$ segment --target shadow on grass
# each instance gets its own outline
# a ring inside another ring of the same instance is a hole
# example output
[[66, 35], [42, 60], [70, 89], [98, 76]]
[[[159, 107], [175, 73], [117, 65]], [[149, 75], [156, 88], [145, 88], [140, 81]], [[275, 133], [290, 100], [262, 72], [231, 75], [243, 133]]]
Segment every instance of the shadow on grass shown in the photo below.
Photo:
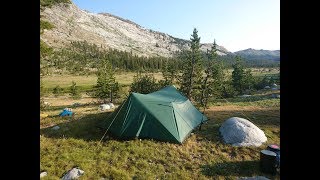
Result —
[[56, 124], [61, 128], [57, 130], [52, 129], [52, 127], [51, 127], [40, 129], [40, 134], [50, 138], [71, 138], [82, 139], [86, 141], [93, 141], [100, 140], [104, 133], [104, 130], [103, 130], [99, 127], [108, 117], [111, 112], [103, 112], [105, 113], [93, 114], [87, 115], [77, 120], [72, 120], [64, 123]]
[[[87, 141], [94, 140], [100, 140], [103, 135], [105, 131], [98, 126], [104, 121], [106, 122], [110, 120], [107, 119], [111, 112], [103, 112], [103, 113], [87, 115], [77, 120], [72, 120], [64, 123], [56, 124], [61, 128], [58, 130], [53, 130], [52, 127], [44, 128], [40, 130], [41, 134], [47, 137], [56, 138], [70, 138], [82, 139]], [[248, 119], [239, 112], [243, 112], [240, 110], [224, 110], [218, 109], [220, 110], [211, 110], [206, 113], [210, 120], [201, 126], [201, 130], [197, 129], [194, 130], [194, 133], [198, 135], [199, 137], [216, 142], [224, 143], [220, 135], [219, 129], [222, 123], [227, 119], [234, 116]], [[256, 125], [261, 129], [266, 126], [280, 127], [280, 112], [278, 108], [272, 109], [253, 109], [252, 111], [246, 110], [245, 113], [250, 119], [250, 121]], [[277, 138], [280, 134], [280, 132], [275, 132], [271, 131], [266, 134]], [[112, 135], [108, 132], [108, 136], [112, 137]], [[117, 139], [116, 137], [111, 139]]]
[[270, 99], [275, 99], [273, 98], [272, 98], [272, 94], [276, 94], [278, 95], [281, 93], [279, 92], [271, 92], [270, 90], [270, 94], [258, 95], [253, 95], [249, 97], [239, 97], [231, 98], [227, 98], [227, 101], [225, 99], [220, 99], [216, 100], [216, 103], [223, 103], [227, 102], [228, 100], [228, 102], [233, 103], [240, 103], [251, 102], [255, 102], [263, 100]]
[[[278, 108], [273, 108], [275, 109], [260, 109], [248, 110], [242, 111], [241, 109], [237, 110], [211, 110], [206, 112], [206, 114], [209, 119], [208, 121], [204, 123], [201, 127], [201, 130], [197, 129], [194, 130], [194, 133], [203, 138], [217, 142], [219, 142], [223, 143], [223, 141], [220, 135], [219, 129], [222, 123], [226, 120], [232, 117], [238, 117], [247, 119], [261, 129], [266, 131], [266, 126], [268, 130], [269, 128], [270, 127], [274, 127], [279, 128], [280, 126], [280, 112]], [[270, 133], [274, 136], [280, 136], [280, 132], [276, 131], [278, 132], [268, 132], [269, 135]], [[248, 117], [246, 117], [241, 113], [243, 113]]]
[[95, 103], [89, 103], [77, 105], [76, 106], [72, 105], [55, 106], [50, 106], [45, 109], [47, 111], [63, 110], [65, 108], [74, 108], [87, 107], [96, 106], [102, 104], [98, 102], [93, 102]]
[[274, 179], [277, 176], [279, 176], [279, 174], [271, 175], [273, 174], [268, 174], [261, 172], [260, 167], [259, 161], [238, 161], [234, 162], [227, 162], [217, 163], [209, 165], [202, 165], [201, 168], [201, 173], [207, 176], [231, 176], [246, 177], [259, 176], [263, 176]]

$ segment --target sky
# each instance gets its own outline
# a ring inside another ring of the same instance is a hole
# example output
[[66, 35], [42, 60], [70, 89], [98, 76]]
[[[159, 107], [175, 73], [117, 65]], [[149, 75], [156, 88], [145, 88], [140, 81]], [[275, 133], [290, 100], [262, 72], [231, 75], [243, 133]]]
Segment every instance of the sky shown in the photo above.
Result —
[[250, 48], [256, 49], [273, 50], [280, 50], [280, 0], [72, 0], [79, 8], [94, 13], [99, 13], [106, 12], [134, 22], [145, 28], [166, 33], [172, 36], [183, 39], [190, 39], [192, 33], [194, 28], [198, 29], [198, 34], [201, 38], [199, 43], [213, 43], [215, 38], [217, 44], [223, 46], [229, 51], [233, 52]]

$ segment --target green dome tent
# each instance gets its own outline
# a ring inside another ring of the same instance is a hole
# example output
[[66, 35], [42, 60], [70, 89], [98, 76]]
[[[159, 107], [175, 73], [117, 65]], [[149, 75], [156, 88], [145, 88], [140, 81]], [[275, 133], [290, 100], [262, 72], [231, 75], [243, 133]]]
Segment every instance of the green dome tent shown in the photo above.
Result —
[[195, 128], [203, 122], [207, 121], [207, 117], [194, 107], [192, 103], [185, 97], [173, 86], [168, 86], [160, 90], [149, 94], [131, 93], [125, 102], [117, 108], [103, 125], [103, 127], [114, 136], [120, 139], [131, 139], [136, 137], [141, 138], [153, 139], [161, 141], [165, 141], [177, 143], [182, 143], [191, 132]]

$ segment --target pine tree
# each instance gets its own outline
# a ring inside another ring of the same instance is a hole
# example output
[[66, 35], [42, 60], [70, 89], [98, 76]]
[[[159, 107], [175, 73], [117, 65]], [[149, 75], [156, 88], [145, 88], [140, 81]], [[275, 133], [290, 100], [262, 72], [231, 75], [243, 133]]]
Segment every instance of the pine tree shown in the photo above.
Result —
[[113, 99], [118, 97], [118, 93], [120, 88], [118, 82], [116, 82], [113, 69], [111, 64], [109, 60], [105, 57], [106, 58], [101, 59], [100, 63], [98, 66], [97, 76], [98, 76], [97, 80], [96, 89], [96, 97], [97, 97], [104, 100], [105, 103], [106, 101], [107, 100], [105, 99], [110, 98], [110, 102], [113, 102]]
[[201, 86], [202, 87], [201, 91], [201, 95], [199, 99], [198, 98], [198, 102], [204, 109], [204, 111], [207, 107], [208, 102], [210, 97], [216, 98], [217, 97], [221, 97], [222, 92], [223, 88], [222, 87], [224, 79], [224, 71], [223, 66], [221, 61], [218, 61], [217, 46], [215, 39], [210, 51], [206, 53], [208, 57], [207, 65], [205, 69], [205, 75], [202, 81]]
[[249, 69], [245, 71], [241, 58], [237, 56], [235, 64], [233, 64], [233, 67], [234, 69], [232, 73], [232, 84], [234, 88], [237, 92], [242, 94], [243, 93], [245, 89], [250, 89], [252, 85], [253, 79], [253, 77], [250, 69]]
[[77, 84], [73, 81], [72, 80], [72, 85], [70, 87], [70, 94], [74, 99], [78, 99], [81, 98], [81, 97], [78, 86], [75, 85]]
[[162, 71], [162, 73], [164, 80], [160, 80], [159, 82], [161, 87], [164, 87], [165, 86], [174, 84], [176, 75], [176, 72], [173, 62], [172, 62], [167, 59], [163, 64]]
[[202, 72], [203, 68], [202, 63], [202, 58], [200, 50], [200, 37], [198, 37], [198, 32], [195, 27], [194, 29], [190, 39], [191, 41], [191, 47], [189, 51], [188, 50], [186, 54], [186, 58], [184, 61], [184, 66], [182, 71], [182, 75], [180, 79], [180, 91], [186, 95], [189, 99], [193, 99], [199, 94], [201, 87], [200, 82], [201, 84]]

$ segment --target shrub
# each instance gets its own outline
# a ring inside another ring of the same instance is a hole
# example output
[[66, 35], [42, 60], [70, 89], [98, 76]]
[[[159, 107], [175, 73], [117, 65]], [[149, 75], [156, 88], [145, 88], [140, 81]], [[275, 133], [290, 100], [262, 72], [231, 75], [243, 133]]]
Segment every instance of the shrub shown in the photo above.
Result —
[[62, 95], [63, 91], [63, 89], [58, 85], [53, 89], [53, 93], [57, 98], [57, 96]]

